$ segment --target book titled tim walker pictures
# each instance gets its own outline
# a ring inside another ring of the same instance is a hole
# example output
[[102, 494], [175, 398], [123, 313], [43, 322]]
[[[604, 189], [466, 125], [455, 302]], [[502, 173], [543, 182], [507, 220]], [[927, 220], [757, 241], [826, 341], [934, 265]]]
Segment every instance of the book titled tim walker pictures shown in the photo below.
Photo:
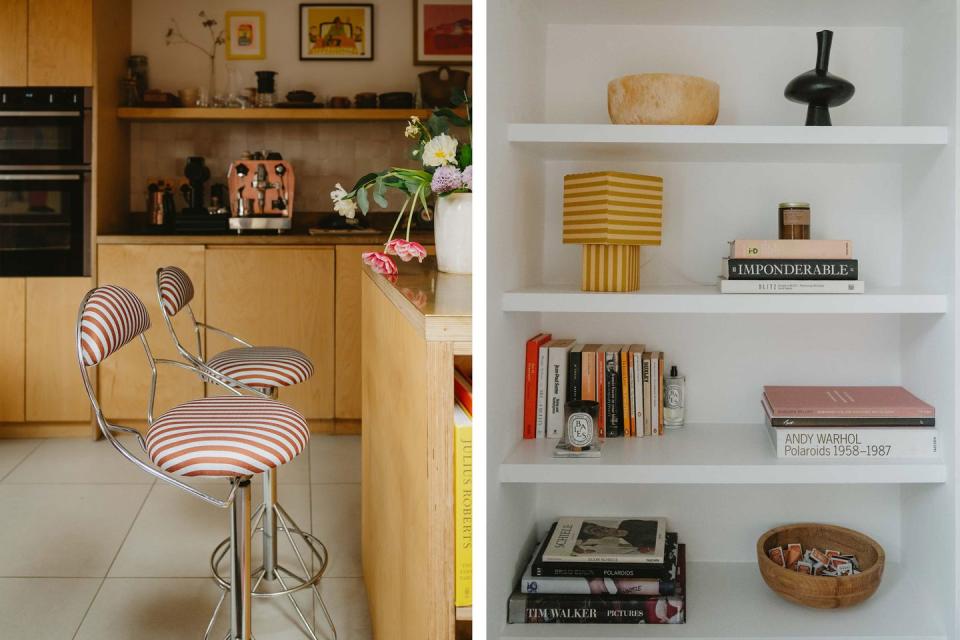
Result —
[[823, 294], [864, 293], [864, 283], [859, 277], [859, 261], [852, 258], [852, 242], [844, 240], [736, 240], [730, 243], [730, 254], [721, 261], [720, 289], [722, 293], [770, 293]]
[[577, 623], [676, 624], [685, 622], [686, 588], [685, 545], [679, 544], [676, 532], [665, 532], [663, 562], [638, 564], [611, 562], [545, 562], [544, 557], [562, 521], [579, 520], [591, 523], [579, 541], [589, 545], [593, 539], [618, 547], [634, 546], [638, 543], [649, 549], [651, 527], [646, 524], [641, 526], [641, 538], [634, 538], [635, 522], [655, 523], [659, 531], [661, 519], [641, 518], [565, 518], [552, 524], [544, 539], [536, 546], [518, 588], [510, 597], [508, 619], [509, 623]]
[[935, 426], [935, 408], [900, 386], [845, 387], [837, 386], [765, 386], [761, 402], [769, 434], [779, 458], [827, 459], [832, 458], [858, 459], [881, 458], [936, 458], [940, 456], [939, 434]]

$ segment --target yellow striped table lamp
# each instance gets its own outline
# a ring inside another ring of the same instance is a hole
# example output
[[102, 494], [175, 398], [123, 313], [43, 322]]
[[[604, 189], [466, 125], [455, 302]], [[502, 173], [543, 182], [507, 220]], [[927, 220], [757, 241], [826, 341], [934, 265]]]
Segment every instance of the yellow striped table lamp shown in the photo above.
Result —
[[582, 290], [587, 291], [601, 291], [624, 292], [637, 290], [639, 286], [640, 245], [661, 245], [663, 178], [620, 172], [605, 171], [565, 175], [564, 180], [563, 221], [563, 243], [583, 245], [582, 270]]

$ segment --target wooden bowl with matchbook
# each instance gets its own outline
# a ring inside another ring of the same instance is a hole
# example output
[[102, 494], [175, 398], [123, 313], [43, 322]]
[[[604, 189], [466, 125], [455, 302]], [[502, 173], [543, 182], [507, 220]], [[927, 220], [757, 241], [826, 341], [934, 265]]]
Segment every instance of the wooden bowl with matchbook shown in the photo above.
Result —
[[826, 609], [851, 607], [871, 597], [880, 585], [885, 563], [884, 549], [871, 538], [854, 530], [826, 524], [803, 523], [782, 526], [769, 530], [760, 537], [757, 543], [757, 553], [760, 572], [766, 584], [781, 597], [804, 606]]

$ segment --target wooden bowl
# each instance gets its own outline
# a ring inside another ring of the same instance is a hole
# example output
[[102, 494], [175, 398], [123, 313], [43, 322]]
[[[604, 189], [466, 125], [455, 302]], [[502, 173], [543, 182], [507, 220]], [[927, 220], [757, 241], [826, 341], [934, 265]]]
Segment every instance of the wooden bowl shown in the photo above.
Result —
[[[757, 553], [760, 572], [767, 585], [780, 596], [792, 602], [805, 606], [826, 609], [851, 607], [865, 600], [874, 594], [880, 584], [885, 562], [885, 551], [876, 541], [861, 533], [838, 526], [812, 523], [802, 523], [778, 527], [765, 532], [757, 541]], [[784, 546], [798, 541], [805, 550], [810, 547], [838, 550], [842, 553], [855, 553], [860, 565], [861, 574], [837, 577], [805, 575], [783, 567], [768, 558], [767, 551], [776, 546]]]
[[712, 125], [716, 123], [719, 107], [719, 84], [700, 77], [672, 74], [640, 74], [621, 77], [608, 82], [608, 111], [612, 124]]

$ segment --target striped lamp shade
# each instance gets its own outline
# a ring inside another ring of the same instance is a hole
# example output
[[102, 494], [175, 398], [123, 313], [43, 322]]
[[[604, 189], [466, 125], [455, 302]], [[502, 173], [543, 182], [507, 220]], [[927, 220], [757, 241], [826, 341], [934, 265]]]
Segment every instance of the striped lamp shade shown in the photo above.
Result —
[[581, 287], [583, 291], [612, 292], [636, 291], [639, 287], [640, 247], [636, 245], [619, 245], [587, 244], [583, 246], [582, 269], [582, 282]]
[[622, 172], [605, 171], [565, 175], [564, 180], [563, 219], [563, 243], [622, 245], [661, 245], [663, 178]]

